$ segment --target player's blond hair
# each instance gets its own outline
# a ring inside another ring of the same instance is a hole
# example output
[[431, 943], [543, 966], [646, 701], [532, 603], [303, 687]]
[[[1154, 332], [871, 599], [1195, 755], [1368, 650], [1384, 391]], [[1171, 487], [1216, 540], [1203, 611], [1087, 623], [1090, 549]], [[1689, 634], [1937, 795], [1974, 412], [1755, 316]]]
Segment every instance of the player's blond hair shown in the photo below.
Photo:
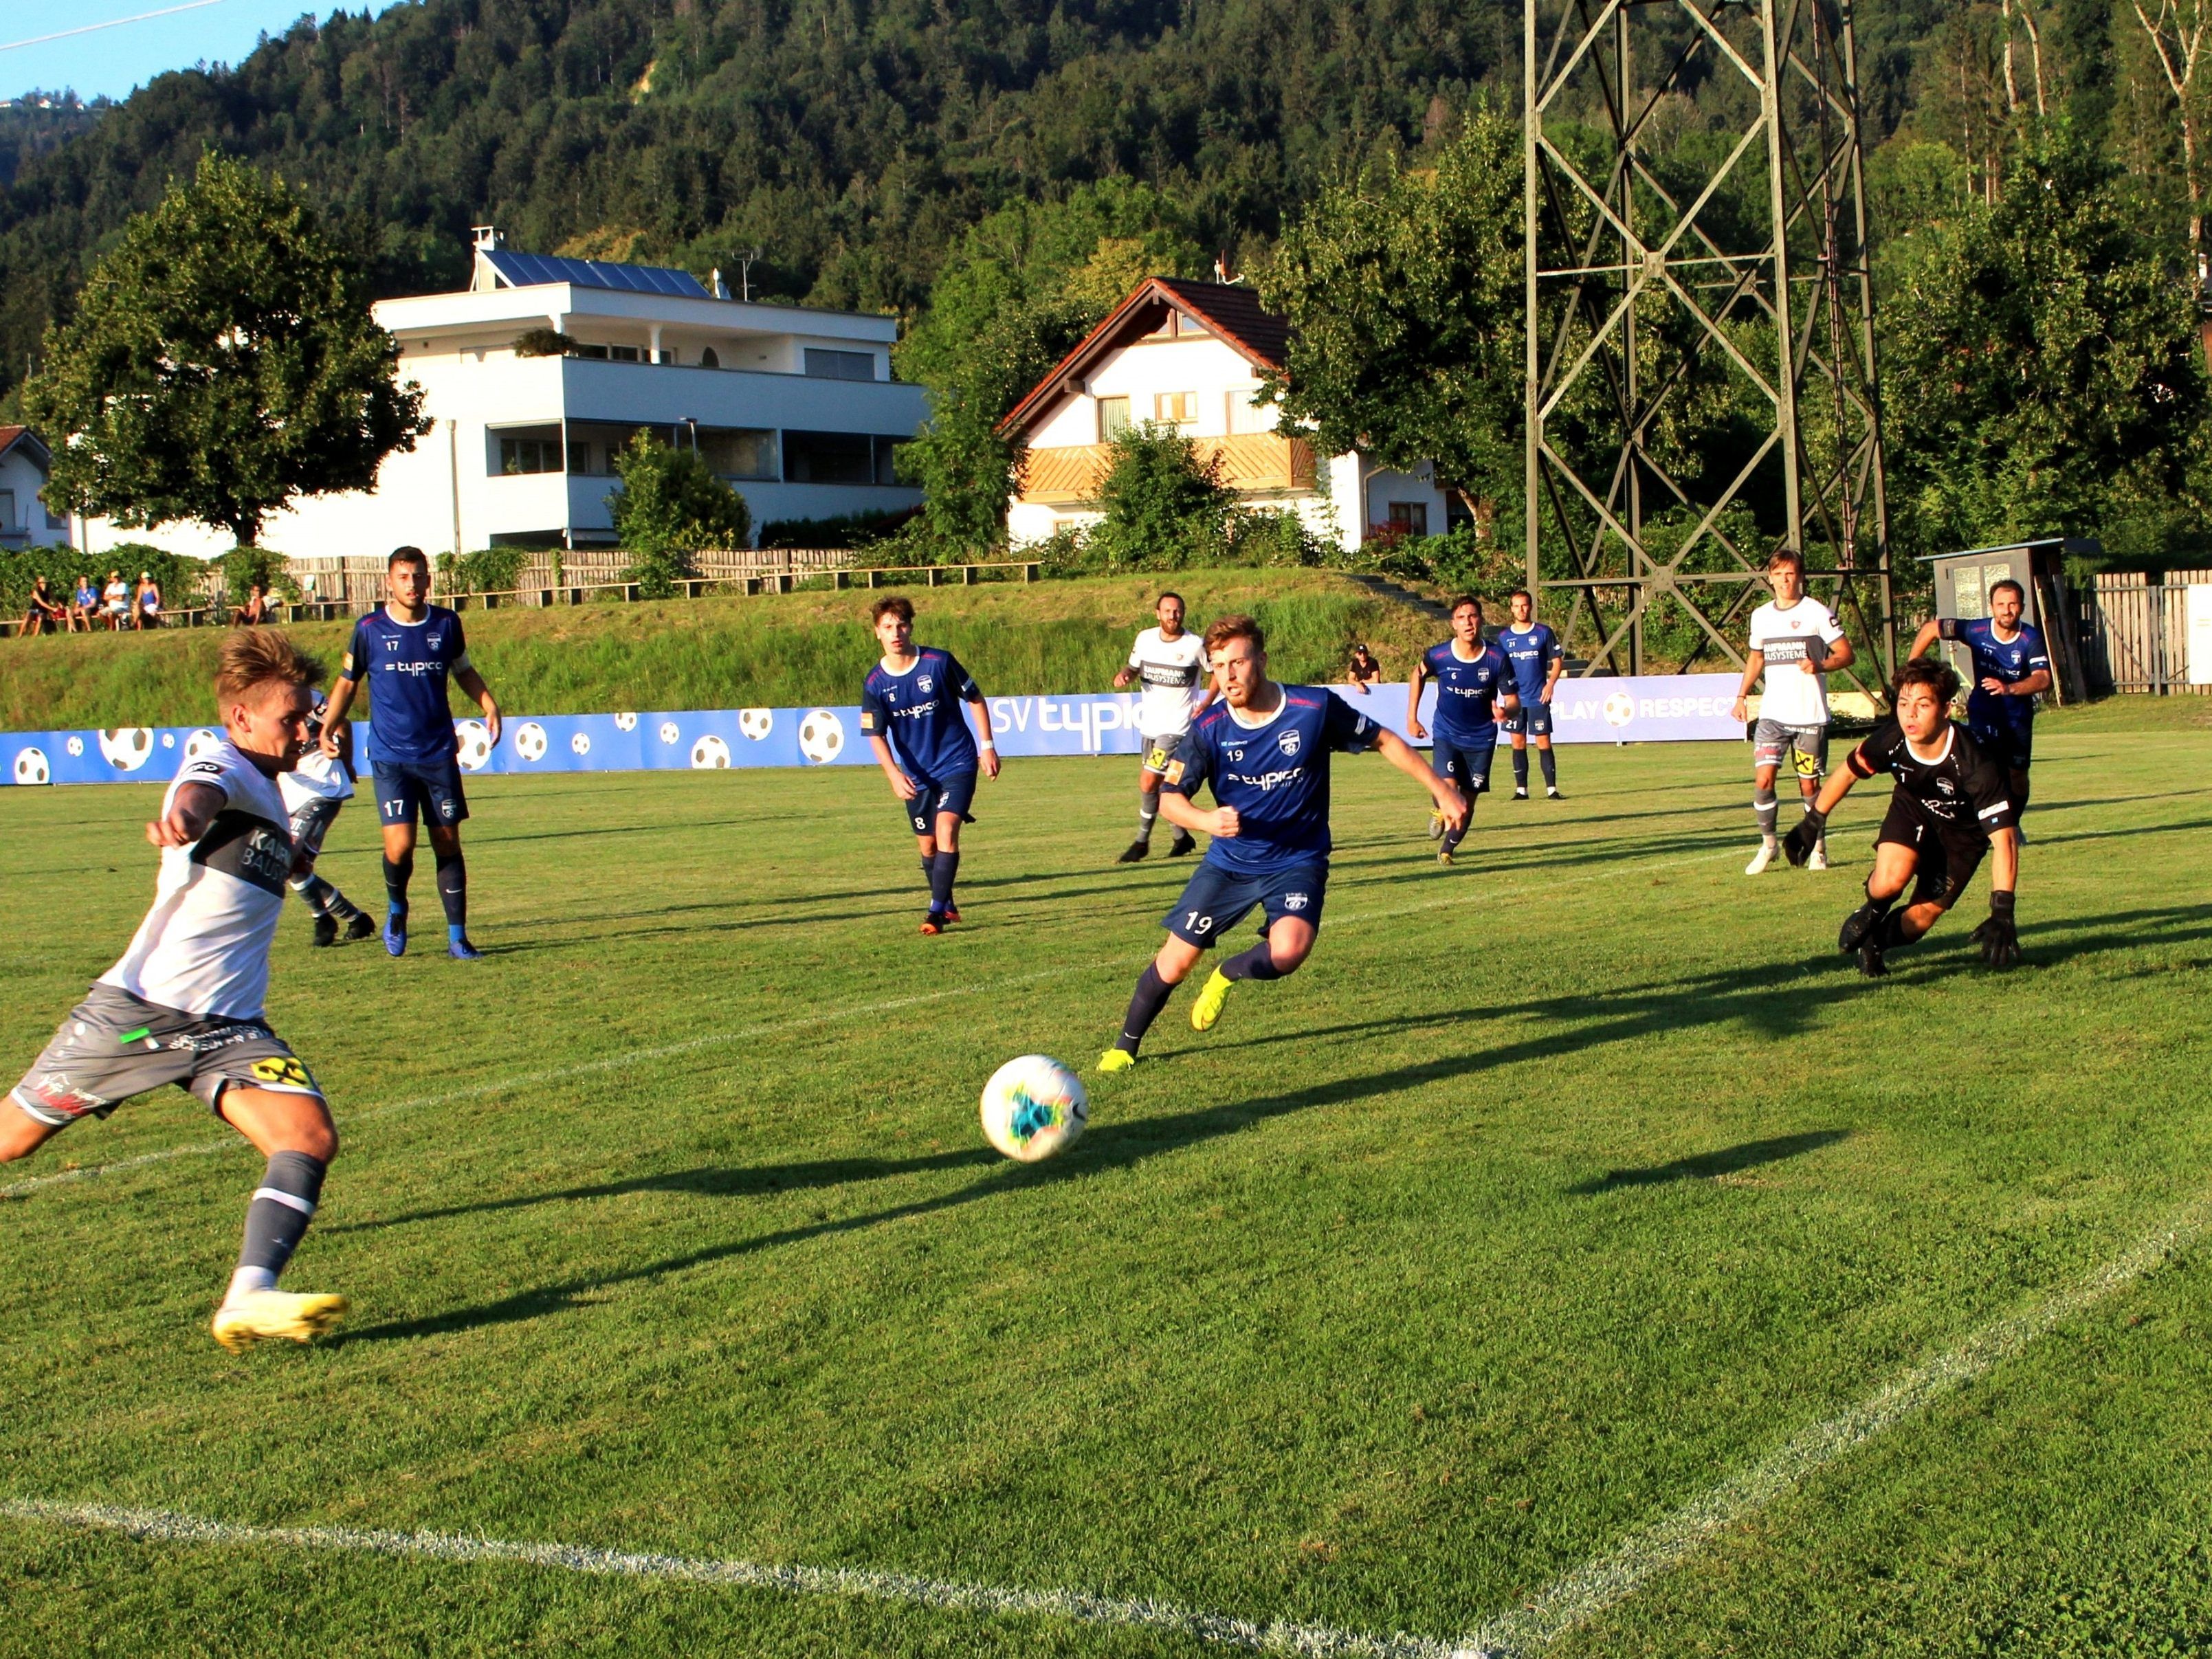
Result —
[[266, 628], [237, 628], [228, 633], [219, 648], [215, 690], [219, 704], [227, 708], [264, 684], [277, 682], [294, 686], [312, 686], [325, 678], [322, 665], [307, 653], [283, 630]]

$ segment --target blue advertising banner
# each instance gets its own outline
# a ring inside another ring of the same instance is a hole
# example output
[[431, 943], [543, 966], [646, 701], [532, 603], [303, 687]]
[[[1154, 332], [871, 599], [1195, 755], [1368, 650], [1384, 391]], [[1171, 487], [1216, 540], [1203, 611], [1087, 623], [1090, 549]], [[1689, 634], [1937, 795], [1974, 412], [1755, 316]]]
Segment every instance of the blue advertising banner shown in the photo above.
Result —
[[[871, 746], [860, 735], [857, 705], [834, 707], [510, 717], [496, 748], [479, 720], [457, 721], [462, 766], [469, 772], [494, 774], [874, 764]], [[1723, 674], [1563, 681], [1553, 704], [1555, 740], [1564, 743], [1742, 739], [1743, 727], [1729, 718], [1737, 677]], [[0, 736], [1, 781], [18, 785], [166, 781], [200, 747], [220, 736], [212, 726], [23, 732]], [[1137, 694], [991, 697], [988, 705], [998, 745], [1006, 757], [1138, 754]], [[1384, 726], [1404, 736], [1406, 696], [1403, 684], [1338, 690]], [[366, 724], [356, 726], [362, 769], [373, 757]], [[1432, 691], [1425, 697], [1424, 720], [1432, 706]]]

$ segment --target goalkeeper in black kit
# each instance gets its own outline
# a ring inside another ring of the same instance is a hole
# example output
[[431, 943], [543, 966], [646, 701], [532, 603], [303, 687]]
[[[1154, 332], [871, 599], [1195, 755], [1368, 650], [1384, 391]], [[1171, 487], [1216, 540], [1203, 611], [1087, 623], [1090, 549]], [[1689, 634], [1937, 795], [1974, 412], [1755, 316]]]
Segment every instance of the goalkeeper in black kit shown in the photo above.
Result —
[[[1828, 816], [1857, 781], [1887, 771], [1895, 780], [1890, 805], [1877, 834], [1875, 866], [1866, 883], [1867, 902], [1844, 921], [1838, 949], [1856, 954], [1862, 971], [1871, 977], [1885, 975], [1887, 953], [1923, 937], [1962, 895], [1986, 853], [1993, 859], [1990, 916], [1972, 935], [1990, 967], [2006, 969], [2021, 960], [2014, 915], [2019, 860], [2015, 811], [2002, 757], [1985, 754], [1948, 713], [1960, 681], [1948, 665], [1925, 659], [1906, 663], [1893, 686], [1893, 714], [1848, 757], [1847, 765], [1830, 775], [1802, 821], [1784, 839], [1784, 851], [1792, 865], [1803, 865], [1819, 842]], [[1909, 883], [1913, 889], [1910, 902], [1896, 908]]]

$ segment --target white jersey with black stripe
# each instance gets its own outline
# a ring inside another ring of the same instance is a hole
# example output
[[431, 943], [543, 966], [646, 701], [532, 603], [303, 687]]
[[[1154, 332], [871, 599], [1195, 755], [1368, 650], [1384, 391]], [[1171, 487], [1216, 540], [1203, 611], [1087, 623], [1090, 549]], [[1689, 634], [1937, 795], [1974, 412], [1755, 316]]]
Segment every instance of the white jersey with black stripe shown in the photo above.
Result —
[[157, 1006], [206, 1017], [259, 1020], [264, 1011], [270, 949], [283, 903], [293, 849], [286, 809], [276, 783], [226, 738], [184, 764], [162, 799], [163, 815], [185, 783], [201, 784], [220, 790], [225, 801], [198, 842], [162, 850], [155, 902], [122, 957], [99, 980]]
[[1127, 665], [1139, 676], [1143, 689], [1136, 717], [1139, 734], [1148, 738], [1178, 737], [1187, 732], [1205, 684], [1206, 650], [1201, 637], [1187, 629], [1169, 641], [1156, 626], [1140, 632], [1130, 651]]

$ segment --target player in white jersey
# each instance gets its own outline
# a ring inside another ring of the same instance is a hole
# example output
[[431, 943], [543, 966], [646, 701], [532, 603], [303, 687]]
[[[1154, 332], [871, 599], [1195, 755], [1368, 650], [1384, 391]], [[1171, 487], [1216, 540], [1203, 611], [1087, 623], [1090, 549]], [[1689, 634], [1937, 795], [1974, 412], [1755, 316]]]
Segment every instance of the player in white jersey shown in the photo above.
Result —
[[264, 1154], [268, 1165], [249, 1202], [240, 1261], [212, 1323], [215, 1340], [234, 1352], [265, 1338], [304, 1341], [334, 1327], [347, 1311], [343, 1297], [280, 1292], [276, 1281], [306, 1231], [338, 1142], [320, 1087], [264, 1018], [270, 954], [295, 854], [276, 778], [295, 763], [305, 745], [319, 669], [281, 631], [237, 629], [222, 642], [216, 690], [226, 738], [182, 766], [146, 836], [162, 852], [155, 901], [125, 953], [71, 1012], [9, 1097], [18, 1111], [0, 1113], [0, 1162], [22, 1158], [81, 1117], [108, 1115], [123, 1100], [169, 1083], [189, 1090]]
[[[1754, 810], [1763, 840], [1745, 871], [1758, 876], [1771, 866], [1778, 853], [1777, 776], [1785, 757], [1792, 760], [1805, 811], [1811, 811], [1826, 771], [1828, 708], [1824, 675], [1849, 666], [1855, 659], [1851, 645], [1829, 608], [1806, 594], [1802, 556], [1786, 547], [1771, 555], [1765, 574], [1776, 598], [1753, 612], [1747, 662], [1732, 717], [1741, 723], [1747, 718], [1747, 700], [1764, 672], [1766, 685], [1754, 734]], [[1816, 837], [1808, 867], [1828, 868], [1824, 832]]]
[[277, 781], [289, 816], [295, 848], [294, 870], [289, 884], [301, 896], [313, 918], [313, 945], [323, 948], [337, 943], [340, 923], [345, 924], [348, 941], [369, 938], [378, 931], [372, 920], [315, 868], [324, 841], [343, 804], [354, 794], [353, 747], [350, 726], [338, 722], [339, 755], [328, 755], [319, 745], [328, 708], [322, 692], [317, 689], [309, 720], [310, 745], [292, 769], [280, 774]]
[[[1133, 863], [1148, 856], [1150, 837], [1158, 814], [1162, 778], [1194, 716], [1212, 701], [1212, 690], [1202, 639], [1183, 629], [1185, 605], [1180, 594], [1163, 592], [1156, 606], [1158, 625], [1138, 634], [1127, 664], [1112, 682], [1117, 690], [1139, 679], [1144, 687], [1138, 710], [1138, 726], [1143, 750], [1139, 781], [1139, 819], [1137, 837], [1120, 856], [1119, 862]], [[1188, 831], [1176, 825], [1168, 856], [1178, 857], [1191, 852], [1196, 843]]]

